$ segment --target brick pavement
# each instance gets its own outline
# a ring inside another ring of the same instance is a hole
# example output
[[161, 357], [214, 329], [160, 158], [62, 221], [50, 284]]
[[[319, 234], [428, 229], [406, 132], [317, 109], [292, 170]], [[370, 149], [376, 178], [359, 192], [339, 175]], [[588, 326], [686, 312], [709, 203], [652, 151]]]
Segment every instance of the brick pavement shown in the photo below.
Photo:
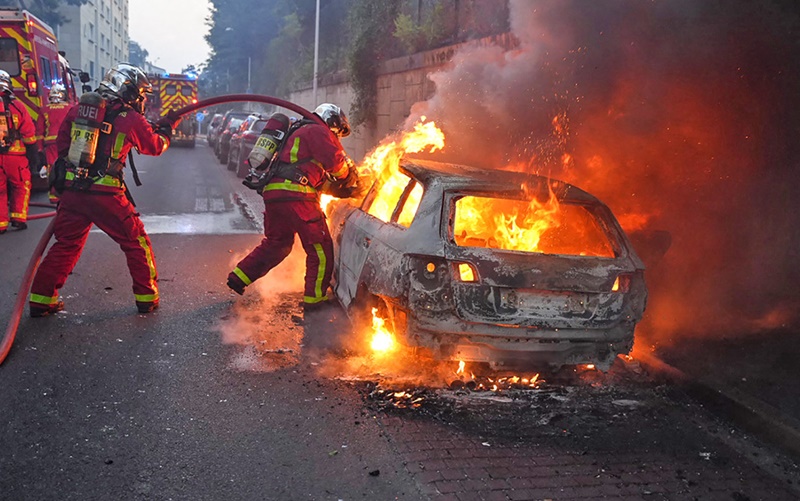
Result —
[[[508, 440], [508, 427], [529, 426], [530, 422], [507, 421], [501, 437], [493, 436], [492, 430], [470, 431], [441, 414], [435, 418], [422, 415], [386, 413], [381, 416], [381, 422], [407, 469], [416, 479], [430, 499], [440, 501], [497, 500], [639, 499], [656, 500], [786, 500], [799, 499], [797, 480], [793, 484], [770, 475], [705, 428], [715, 423], [701, 423], [708, 418], [697, 408], [676, 408], [656, 408], [648, 411], [665, 414], [663, 420], [642, 420], [635, 417], [624, 424], [594, 431], [594, 437], [559, 436], [551, 434], [546, 428], [542, 434], [528, 429], [516, 440]], [[652, 425], [654, 429], [641, 429], [639, 425]]]

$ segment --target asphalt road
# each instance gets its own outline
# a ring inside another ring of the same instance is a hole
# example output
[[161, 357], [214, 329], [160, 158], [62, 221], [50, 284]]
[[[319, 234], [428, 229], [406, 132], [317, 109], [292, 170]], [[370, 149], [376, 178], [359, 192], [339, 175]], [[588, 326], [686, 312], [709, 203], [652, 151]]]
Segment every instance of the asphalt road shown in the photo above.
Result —
[[[797, 463], [699, 406], [679, 388], [655, 378], [636, 363], [620, 363], [607, 375], [589, 372], [552, 380], [532, 390], [511, 388], [501, 393], [432, 388], [354, 369], [352, 364], [333, 365], [304, 351], [303, 341], [349, 328], [343, 321], [303, 329], [291, 320], [299, 312], [301, 261], [291, 257], [285, 268], [265, 278], [258, 294], [232, 295], [223, 284], [236, 259], [260, 240], [257, 202], [201, 143], [196, 149], [173, 149], [160, 158], [136, 157], [144, 186], [131, 188], [152, 239], [160, 274], [161, 309], [149, 315], [137, 315], [122, 252], [99, 231], [91, 234], [81, 260], [61, 292], [67, 309], [52, 318], [22, 320], [14, 347], [0, 371], [0, 500], [134, 499], [341, 500], [442, 499], [799, 499]], [[12, 231], [0, 238], [0, 318], [7, 318], [29, 256], [48, 220], [38, 220], [25, 232]], [[420, 400], [412, 407], [400, 395], [403, 390]]]

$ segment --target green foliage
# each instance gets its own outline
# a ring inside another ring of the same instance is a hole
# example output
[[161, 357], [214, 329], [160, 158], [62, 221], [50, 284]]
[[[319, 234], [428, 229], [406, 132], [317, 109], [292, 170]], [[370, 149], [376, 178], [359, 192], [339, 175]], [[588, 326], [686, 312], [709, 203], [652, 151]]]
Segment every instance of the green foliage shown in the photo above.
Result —
[[393, 34], [403, 45], [408, 53], [410, 54], [435, 47], [443, 40], [446, 34], [444, 27], [444, 15], [445, 11], [444, 7], [441, 3], [437, 3], [434, 7], [432, 12], [419, 24], [415, 23], [410, 15], [403, 13], [399, 14], [395, 19], [394, 24], [395, 29]]
[[[311, 82], [313, 75], [316, 0], [211, 0], [212, 10], [208, 23], [210, 29], [206, 38], [213, 51], [203, 69], [201, 83], [207, 95], [245, 92], [248, 84], [248, 60], [250, 65], [250, 85], [253, 92], [284, 97], [301, 82]], [[342, 46], [347, 43], [341, 36], [350, 0], [326, 0], [321, 2], [320, 23], [320, 71], [334, 70], [343, 67]]]
[[89, 0], [30, 0], [24, 3], [26, 9], [42, 20], [54, 28], [59, 25], [63, 24], [69, 20], [58, 11], [60, 6], [64, 4], [71, 5], [84, 5]]
[[144, 67], [146, 62], [149, 55], [149, 52], [138, 44], [137, 41], [129, 40], [129, 62], [134, 65], [140, 67]]
[[393, 31], [393, 21], [397, 16], [399, 0], [391, 0], [376, 2], [369, 0], [354, 0], [349, 19], [350, 32], [352, 37], [347, 56], [347, 67], [354, 96], [350, 114], [353, 127], [366, 123], [373, 123], [377, 115], [377, 65], [388, 57], [392, 49], [392, 38], [385, 35]]

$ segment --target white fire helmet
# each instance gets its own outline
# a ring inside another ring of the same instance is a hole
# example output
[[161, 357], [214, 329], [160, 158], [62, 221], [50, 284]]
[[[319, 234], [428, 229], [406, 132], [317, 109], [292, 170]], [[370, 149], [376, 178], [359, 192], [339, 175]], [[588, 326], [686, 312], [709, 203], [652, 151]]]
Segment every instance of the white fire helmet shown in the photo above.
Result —
[[114, 66], [108, 70], [99, 85], [98, 91], [102, 94], [109, 93], [119, 98], [140, 113], [144, 113], [144, 107], [146, 94], [152, 93], [153, 88], [146, 75], [140, 68], [126, 63], [121, 63]]
[[351, 131], [350, 125], [346, 115], [343, 110], [334, 104], [328, 103], [322, 103], [315, 109], [314, 113], [321, 118], [336, 135], [341, 138], [348, 136]]
[[0, 70], [0, 92], [10, 94], [13, 92], [13, 86], [10, 75], [4, 70]]
[[55, 83], [57, 84], [53, 84], [49, 92], [48, 98], [50, 103], [61, 103], [66, 102], [67, 99], [65, 86], [59, 83]]

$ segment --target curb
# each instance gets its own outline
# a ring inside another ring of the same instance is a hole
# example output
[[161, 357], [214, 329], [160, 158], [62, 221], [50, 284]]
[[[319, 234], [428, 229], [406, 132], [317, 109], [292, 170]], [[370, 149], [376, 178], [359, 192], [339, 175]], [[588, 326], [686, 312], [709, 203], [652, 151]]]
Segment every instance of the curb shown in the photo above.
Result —
[[715, 413], [724, 415], [746, 430], [800, 460], [800, 422], [790, 416], [783, 414], [778, 408], [733, 388], [723, 386], [701, 378], [694, 378], [650, 354], [637, 354], [635, 358], [652, 373], [661, 375], [672, 382], [682, 385], [690, 396], [702, 403]]

